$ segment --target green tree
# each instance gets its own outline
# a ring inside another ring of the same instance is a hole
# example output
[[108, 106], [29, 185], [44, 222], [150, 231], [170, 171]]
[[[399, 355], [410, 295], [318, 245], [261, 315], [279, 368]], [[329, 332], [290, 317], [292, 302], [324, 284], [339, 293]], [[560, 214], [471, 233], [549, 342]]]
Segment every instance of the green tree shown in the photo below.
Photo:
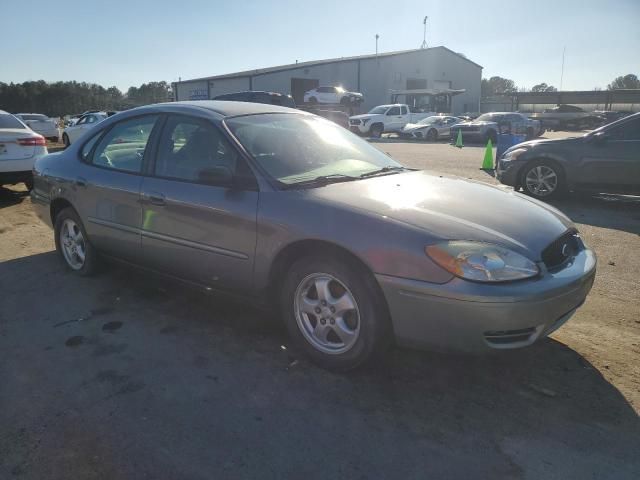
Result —
[[531, 91], [534, 92], [556, 92], [557, 88], [551, 85], [547, 85], [547, 84], [543, 82], [532, 87]]
[[636, 74], [627, 74], [627, 75], [616, 77], [606, 88], [610, 90], [621, 89], [640, 89], [640, 81]]
[[481, 86], [481, 92], [483, 97], [489, 97], [491, 96], [508, 94], [517, 92], [517, 88], [513, 80], [497, 76], [494, 76], [488, 79], [482, 79]]

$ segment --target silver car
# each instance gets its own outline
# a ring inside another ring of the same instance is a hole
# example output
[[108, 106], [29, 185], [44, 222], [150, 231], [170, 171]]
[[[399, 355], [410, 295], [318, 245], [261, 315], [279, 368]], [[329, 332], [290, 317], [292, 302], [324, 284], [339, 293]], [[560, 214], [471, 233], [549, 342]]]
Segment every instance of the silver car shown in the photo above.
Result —
[[400, 132], [400, 136], [406, 138], [410, 138], [422, 140], [436, 141], [442, 138], [449, 139], [451, 127], [464, 121], [459, 118], [451, 116], [442, 116], [438, 115], [425, 118], [416, 123], [410, 123], [404, 126]]
[[68, 268], [83, 275], [92, 273], [101, 255], [114, 257], [219, 291], [240, 293], [278, 308], [294, 342], [320, 365], [332, 369], [354, 368], [393, 342], [404, 345], [476, 352], [528, 346], [561, 326], [585, 300], [595, 276], [596, 260], [569, 219], [554, 208], [510, 190], [406, 168], [371, 145], [333, 123], [307, 113], [270, 105], [235, 102], [198, 101], [169, 103], [132, 109], [105, 120], [63, 152], [52, 154], [36, 162], [31, 200], [40, 218], [54, 227], [56, 247]]

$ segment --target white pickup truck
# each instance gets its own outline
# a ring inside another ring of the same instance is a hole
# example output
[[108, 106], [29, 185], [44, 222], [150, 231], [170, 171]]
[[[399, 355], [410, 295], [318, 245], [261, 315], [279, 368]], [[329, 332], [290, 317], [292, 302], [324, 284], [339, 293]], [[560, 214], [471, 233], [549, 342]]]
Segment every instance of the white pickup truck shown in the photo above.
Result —
[[409, 106], [405, 104], [390, 104], [375, 107], [366, 114], [351, 116], [349, 120], [350, 130], [357, 134], [366, 135], [376, 138], [386, 132], [400, 132], [406, 124], [412, 123], [416, 123], [425, 118], [435, 115], [435, 112], [411, 112]]

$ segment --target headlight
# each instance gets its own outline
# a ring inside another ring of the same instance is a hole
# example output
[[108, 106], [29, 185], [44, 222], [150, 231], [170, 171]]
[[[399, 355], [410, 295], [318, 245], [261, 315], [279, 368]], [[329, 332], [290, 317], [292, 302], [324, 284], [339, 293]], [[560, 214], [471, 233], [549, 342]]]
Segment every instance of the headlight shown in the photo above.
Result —
[[539, 270], [536, 264], [524, 256], [505, 248], [493, 244], [469, 241], [451, 241], [425, 247], [425, 253], [437, 264], [452, 274], [465, 279], [482, 282], [502, 282], [529, 278], [537, 275]]
[[506, 152], [501, 158], [501, 160], [507, 161], [511, 161], [515, 160], [522, 154], [528, 150], [524, 148], [516, 148], [516, 149], [509, 151]]
[[363, 125], [367, 125], [365, 124], [370, 120], [368, 119], [364, 119], [362, 122]]

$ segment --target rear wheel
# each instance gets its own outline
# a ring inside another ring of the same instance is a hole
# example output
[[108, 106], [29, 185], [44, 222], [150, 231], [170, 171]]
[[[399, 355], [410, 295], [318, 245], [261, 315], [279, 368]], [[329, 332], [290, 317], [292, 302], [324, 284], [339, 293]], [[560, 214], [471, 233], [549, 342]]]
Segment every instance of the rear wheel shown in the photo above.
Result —
[[317, 99], [316, 97], [312, 97], [309, 99], [309, 103], [313, 104], [317, 104]]
[[525, 166], [523, 173], [521, 182], [524, 192], [533, 197], [544, 200], [555, 198], [563, 194], [566, 188], [564, 173], [560, 167], [554, 162], [542, 160], [533, 162]]
[[30, 177], [24, 180], [24, 182], [23, 182], [28, 191], [34, 190], [33, 189], [34, 184], [33, 182], [33, 178], [31, 175]]
[[62, 136], [63, 144], [66, 146], [64, 147], [68, 147], [70, 144], [70, 140], [67, 134], [65, 133], [64, 132]]
[[282, 289], [281, 303], [287, 328], [295, 344], [315, 362], [324, 368], [335, 370], [348, 370], [358, 366], [382, 350], [391, 336], [386, 306], [371, 274], [350, 260], [319, 256], [302, 258], [294, 263], [289, 270]]
[[97, 253], [89, 241], [87, 234], [81, 221], [78, 215], [73, 208], [68, 207], [59, 212], [55, 219], [55, 229], [54, 227], [56, 249], [67, 267], [78, 274], [85, 276], [90, 275], [96, 271], [97, 263]]

